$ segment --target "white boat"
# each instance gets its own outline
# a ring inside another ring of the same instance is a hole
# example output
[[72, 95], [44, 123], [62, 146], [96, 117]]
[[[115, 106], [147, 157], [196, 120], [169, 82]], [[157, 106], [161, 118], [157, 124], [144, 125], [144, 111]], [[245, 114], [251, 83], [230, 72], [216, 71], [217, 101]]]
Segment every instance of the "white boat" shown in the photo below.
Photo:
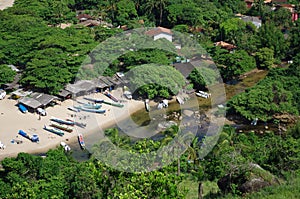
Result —
[[184, 103], [183, 99], [179, 96], [176, 96], [176, 98], [177, 102], [181, 105], [185, 104]]
[[162, 100], [163, 107], [166, 108], [168, 107], [168, 100], [164, 99], [165, 100]]
[[202, 97], [206, 99], [210, 97], [211, 95], [211, 94], [203, 91], [199, 91], [195, 93], [197, 96]]
[[145, 108], [148, 113], [150, 110], [149, 99], [146, 99], [144, 103], [145, 103]]
[[61, 142], [60, 144], [64, 149], [67, 153], [68, 152], [72, 150], [71, 149], [65, 142]]

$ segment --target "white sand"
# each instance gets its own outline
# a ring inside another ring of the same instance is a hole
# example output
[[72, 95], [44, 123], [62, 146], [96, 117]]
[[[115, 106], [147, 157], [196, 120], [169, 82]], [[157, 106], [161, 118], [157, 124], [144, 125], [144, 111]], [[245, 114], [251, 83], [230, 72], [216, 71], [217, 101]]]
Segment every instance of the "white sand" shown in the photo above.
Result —
[[12, 7], [14, 2], [14, 0], [0, 0], [0, 10], [3, 10], [9, 7]]
[[[6, 157], [11, 157], [16, 155], [21, 152], [33, 153], [44, 152], [51, 148], [54, 148], [59, 145], [61, 141], [69, 142], [77, 137], [78, 133], [88, 134], [98, 130], [100, 128], [104, 129], [130, 116], [131, 113], [144, 108], [144, 102], [132, 100], [127, 100], [122, 104], [126, 105], [123, 108], [115, 107], [104, 104], [101, 109], [107, 109], [105, 114], [90, 113], [84, 112], [76, 113], [66, 109], [67, 107], [75, 105], [73, 100], [67, 100], [58, 105], [46, 108], [47, 116], [42, 116], [40, 121], [38, 114], [28, 113], [23, 114], [18, 108], [16, 100], [8, 99], [8, 95], [4, 100], [0, 100], [0, 141], [6, 145], [5, 149], [0, 151], [0, 160]], [[61, 137], [43, 129], [44, 125], [49, 125], [50, 123], [51, 116], [63, 119], [68, 119], [76, 118], [75, 120], [79, 122], [87, 123], [87, 127], [85, 128], [76, 127], [72, 133], [65, 133], [65, 135]], [[35, 143], [17, 134], [20, 129], [31, 135], [36, 133], [40, 139], [40, 143]], [[89, 97], [103, 99], [110, 101], [107, 97], [102, 94], [98, 93], [89, 96]], [[17, 135], [23, 142], [22, 144], [11, 143], [11, 140], [16, 138]], [[120, 99], [120, 92], [116, 91], [113, 91], [113, 96]], [[72, 113], [73, 117], [70, 117]]]

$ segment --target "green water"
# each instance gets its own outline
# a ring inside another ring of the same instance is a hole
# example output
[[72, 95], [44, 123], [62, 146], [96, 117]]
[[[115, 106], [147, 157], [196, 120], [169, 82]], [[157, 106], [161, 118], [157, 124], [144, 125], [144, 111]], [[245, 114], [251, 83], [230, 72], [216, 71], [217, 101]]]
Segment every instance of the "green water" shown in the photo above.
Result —
[[[194, 108], [184, 104], [182, 108], [176, 101], [170, 102], [168, 108], [163, 109], [159, 110], [155, 107], [158, 105], [151, 106], [150, 113], [143, 109], [136, 112], [131, 115], [131, 117], [121, 122], [117, 125], [112, 126], [120, 129], [119, 130], [122, 134], [122, 130], [130, 130], [131, 126], [129, 126], [130, 122], [128, 121], [132, 121], [138, 126], [147, 126], [153, 119], [157, 122], [167, 120], [173, 120], [171, 119], [166, 119], [162, 116], [168, 116], [175, 112], [180, 113], [183, 108], [192, 109]], [[248, 88], [253, 86], [267, 75], [267, 71], [258, 71], [260, 72], [250, 74], [245, 78], [236, 84], [232, 85], [225, 84], [226, 99], [229, 100], [233, 96], [244, 91]], [[89, 155], [88, 151], [82, 151], [77, 141], [70, 144], [72, 151], [72, 156], [79, 161], [83, 161], [88, 159]], [[200, 112], [210, 109], [211, 105], [211, 99], [205, 99], [200, 97], [196, 97]], [[238, 128], [240, 130], [250, 130], [254, 129], [258, 130], [264, 130], [264, 125], [252, 126], [247, 124], [239, 125]], [[99, 135], [95, 134], [91, 134], [85, 138], [86, 143], [95, 142], [99, 139]], [[196, 105], [193, 102], [192, 105]]]

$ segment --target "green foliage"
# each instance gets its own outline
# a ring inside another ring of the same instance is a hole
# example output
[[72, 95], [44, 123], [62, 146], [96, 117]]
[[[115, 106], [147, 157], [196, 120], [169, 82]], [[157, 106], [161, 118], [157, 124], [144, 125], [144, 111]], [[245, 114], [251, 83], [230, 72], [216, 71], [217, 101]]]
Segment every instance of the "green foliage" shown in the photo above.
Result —
[[188, 78], [194, 86], [195, 89], [200, 90], [206, 90], [207, 88], [207, 86], [214, 84], [217, 80], [218, 74], [213, 69], [206, 67], [198, 67], [200, 68], [196, 68], [189, 74]]
[[[264, 80], [263, 80], [257, 85], [250, 89], [245, 92], [233, 97], [228, 103], [231, 108], [237, 113], [250, 120], [257, 118], [264, 121], [272, 120], [274, 114], [277, 113], [285, 113], [285, 112], [298, 115], [299, 113], [299, 84], [297, 76], [293, 75], [296, 71], [292, 72], [288, 69], [273, 69]], [[292, 66], [298, 66], [296, 64]]]
[[247, 53], [247, 52], [243, 50], [239, 50], [232, 53], [221, 54], [217, 60], [216, 60], [218, 64], [221, 64], [225, 66], [221, 68], [221, 74], [225, 80], [233, 79], [238, 78], [238, 76], [255, 68], [256, 67], [256, 63], [254, 58]]
[[130, 71], [129, 79], [131, 84], [130, 83], [131, 90], [136, 91], [138, 90], [139, 94], [143, 95], [150, 99], [157, 97], [162, 97], [167, 98], [171, 95], [177, 94], [182, 87], [185, 83], [184, 78], [178, 71], [170, 66], [150, 64], [146, 65], [143, 65], [136, 67]]
[[258, 35], [259, 35], [261, 46], [261, 48], [266, 47], [272, 49], [274, 52], [274, 57], [279, 60], [285, 57], [288, 48], [288, 44], [284, 38], [284, 36], [283, 34], [278, 27], [277, 27], [272, 23], [268, 24], [263, 24], [259, 31]]
[[3, 84], [9, 83], [13, 81], [16, 74], [16, 72], [11, 69], [11, 68], [6, 65], [0, 65], [0, 87]]
[[256, 58], [258, 68], [265, 69], [270, 69], [272, 66], [274, 62], [274, 51], [272, 49], [266, 48], [263, 48], [259, 49], [255, 56]]

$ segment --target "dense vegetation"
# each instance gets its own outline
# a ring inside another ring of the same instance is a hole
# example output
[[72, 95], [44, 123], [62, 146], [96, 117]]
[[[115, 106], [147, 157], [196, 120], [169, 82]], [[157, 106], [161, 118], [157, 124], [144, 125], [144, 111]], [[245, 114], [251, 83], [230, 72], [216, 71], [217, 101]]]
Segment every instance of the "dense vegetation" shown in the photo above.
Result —
[[[288, 194], [295, 197], [299, 191], [299, 186], [294, 187], [293, 193], [289, 193], [289, 182], [294, 179], [299, 180], [300, 147], [299, 149], [300, 123], [280, 137], [270, 132], [264, 135], [257, 135], [253, 133], [236, 134], [232, 127], [225, 126], [221, 134], [218, 143], [210, 153], [203, 159], [199, 159], [200, 144], [210, 137], [207, 136], [199, 142], [196, 137], [179, 160], [158, 170], [147, 173], [129, 173], [115, 170], [93, 158], [85, 162], [77, 162], [64, 152], [62, 148], [50, 150], [45, 158], [22, 153], [15, 158], [6, 158], [1, 163], [2, 167], [0, 181], [0, 198], [43, 198], [47, 197], [64, 198], [183, 198], [191, 188], [187, 185], [181, 184], [180, 189], [176, 187], [182, 182], [190, 182], [198, 184], [200, 182], [215, 181], [229, 174], [233, 177], [242, 175], [249, 176], [238, 181], [233, 181], [228, 185], [231, 193], [237, 194], [236, 197], [240, 194], [239, 185], [249, 178], [258, 174], [253, 171], [249, 172], [249, 164], [258, 164], [264, 169], [258, 173], [266, 180], [275, 175], [284, 186]], [[174, 126], [164, 132], [162, 139], [155, 141], [148, 139], [143, 139], [132, 142], [128, 136], [120, 136], [115, 128], [107, 130], [106, 134], [114, 145], [127, 150], [133, 154], [154, 151], [168, 143], [173, 137], [177, 136], [178, 128]], [[227, 196], [220, 191], [213, 192], [205, 190], [206, 198]], [[264, 191], [264, 196], [271, 195], [272, 191]], [[197, 193], [193, 193], [196, 199]], [[278, 189], [275, 185], [274, 190]]]
[[[273, 115], [284, 114], [299, 115], [300, 105], [300, 19], [292, 23], [288, 9], [282, 8], [273, 11], [271, 6], [259, 0], [249, 10], [243, 0], [112, 0], [108, 1], [86, 0], [50, 0], [46, 1], [34, 0], [16, 0], [13, 7], [0, 12], [0, 86], [12, 81], [16, 73], [6, 66], [12, 64], [21, 70], [22, 77], [20, 82], [24, 87], [56, 95], [67, 84], [78, 78], [91, 79], [103, 74], [111, 76], [119, 71], [126, 72], [130, 70], [134, 75], [131, 80], [137, 88], [137, 93], [149, 98], [170, 96], [176, 94], [185, 83], [183, 77], [169, 65], [177, 55], [173, 45], [160, 39], [152, 48], [138, 48], [145, 44], [141, 37], [133, 37], [136, 42], [108, 39], [127, 29], [143, 27], [163, 26], [189, 35], [211, 55], [225, 81], [239, 81], [241, 75], [254, 69], [270, 70], [268, 76], [255, 86], [232, 98], [228, 103], [230, 113], [239, 115], [249, 120], [256, 118], [263, 121], [279, 122]], [[48, 151], [46, 159], [22, 153], [16, 158], [7, 158], [1, 162], [0, 179], [0, 198], [79, 198], [178, 198], [189, 197], [190, 184], [215, 183], [229, 176], [229, 180], [224, 189], [215, 191], [204, 190], [206, 198], [225, 197], [229, 198], [238, 197], [244, 192], [241, 185], [255, 176], [274, 186], [254, 195], [246, 195], [252, 198], [295, 198], [299, 197], [299, 150], [299, 123], [291, 129], [279, 135], [271, 131], [258, 135], [252, 132], [236, 134], [233, 128], [225, 126], [215, 147], [204, 159], [199, 158], [200, 144], [212, 139], [208, 136], [194, 140], [181, 157], [170, 165], [149, 173], [128, 173], [115, 170], [94, 158], [84, 162], [77, 162], [59, 149]], [[120, 136], [116, 130], [111, 130], [106, 133], [114, 144], [128, 150], [133, 154], [153, 151], [169, 142], [177, 135], [177, 128], [173, 127], [164, 132], [164, 138], [155, 142], [149, 139], [133, 142], [127, 137]], [[208, 84], [213, 83], [218, 76], [208, 67], [191, 73], [188, 78], [195, 89], [206, 89]], [[104, 26], [86, 27], [80, 24], [76, 16], [79, 9], [106, 24], [111, 24], [111, 29]], [[245, 22], [234, 15], [238, 13], [258, 17], [263, 21], [260, 28], [249, 22]], [[229, 50], [213, 44], [222, 41], [232, 44], [233, 48]], [[80, 69], [82, 63], [87, 65], [96, 63], [92, 71]], [[259, 165], [264, 171], [255, 169], [249, 171], [250, 165]], [[296, 5], [295, 9], [299, 12], [299, 0], [288, 0]], [[129, 49], [134, 43], [138, 49], [135, 53]], [[108, 46], [97, 46], [105, 40]], [[292, 64], [280, 64], [293, 59]], [[183, 48], [181, 52], [189, 52], [189, 48]], [[144, 65], [142, 73], [137, 65]], [[117, 54], [126, 48], [127, 53]], [[70, 22], [70, 27], [60, 28]], [[164, 82], [155, 82], [163, 77]], [[197, 190], [192, 196], [197, 197]]]

